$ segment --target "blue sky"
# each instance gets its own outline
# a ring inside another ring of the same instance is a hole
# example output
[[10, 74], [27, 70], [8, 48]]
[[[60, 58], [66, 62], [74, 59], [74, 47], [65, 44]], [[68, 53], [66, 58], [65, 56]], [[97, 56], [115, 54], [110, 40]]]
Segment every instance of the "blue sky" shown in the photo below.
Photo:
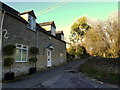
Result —
[[[86, 16], [90, 17], [91, 18], [99, 19], [103, 19], [103, 20], [110, 15], [110, 13], [114, 12], [114, 11], [118, 10], [118, 3], [116, 2], [69, 2], [65, 4], [48, 12], [41, 15], [37, 17], [37, 22], [40, 23], [48, 21], [55, 21], [57, 28], [57, 30], [63, 30], [66, 34], [64, 35], [67, 35], [67, 32], [65, 31], [70, 31], [70, 27], [75, 20], [80, 17], [85, 15]], [[35, 14], [37, 14], [41, 11], [57, 3], [58, 2], [6, 2], [6, 4], [12, 7], [20, 12], [28, 11], [30, 10], [34, 10], [35, 12]], [[66, 30], [67, 29], [69, 30]], [[68, 36], [67, 37], [68, 39]]]

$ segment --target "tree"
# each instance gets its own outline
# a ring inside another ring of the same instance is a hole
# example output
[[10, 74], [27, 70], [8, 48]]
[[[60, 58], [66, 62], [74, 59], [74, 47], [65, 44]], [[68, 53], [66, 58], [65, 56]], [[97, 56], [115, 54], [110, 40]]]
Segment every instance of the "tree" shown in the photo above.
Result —
[[86, 53], [86, 49], [82, 46], [78, 46], [78, 52], [77, 50], [76, 55], [80, 57], [84, 55]]
[[[71, 30], [70, 35], [71, 33], [70, 37], [70, 41], [75, 44], [74, 48], [75, 47], [76, 58], [78, 54], [76, 53], [79, 52], [78, 49], [78, 47], [79, 49], [78, 44], [82, 44], [81, 43], [85, 37], [86, 33], [86, 31], [87, 31], [92, 28], [91, 27], [89, 24], [88, 26], [87, 19], [86, 17], [82, 17], [80, 18], [71, 26]], [[72, 47], [71, 46], [71, 48], [72, 48]]]
[[3, 53], [5, 57], [4, 62], [4, 66], [9, 67], [9, 73], [11, 73], [11, 66], [13, 65], [14, 61], [13, 54], [14, 56], [15, 52], [16, 46], [12, 45], [8, 45], [4, 47], [3, 48]]
[[72, 55], [76, 55], [75, 50], [76, 50], [74, 46], [74, 44], [69, 46], [71, 47], [67, 49], [68, 54]]
[[86, 49], [82, 46], [79, 45], [78, 48], [77, 52], [75, 52], [76, 48], [75, 49], [74, 45], [75, 44], [71, 45], [69, 49], [67, 50], [70, 55], [76, 55], [80, 57], [81, 56], [85, 54], [86, 53]]
[[85, 46], [88, 52], [92, 52], [95, 55], [103, 57], [110, 57], [115, 58], [119, 56], [118, 54], [119, 50], [120, 50], [118, 46], [119, 46], [118, 43], [119, 45], [118, 40], [118, 33], [120, 30], [118, 27], [118, 23], [117, 18], [111, 18], [105, 21], [100, 21], [90, 30], [86, 33], [86, 38], [84, 42], [84, 46]]
[[34, 67], [36, 68], [37, 57], [36, 59], [37, 54], [39, 54], [39, 49], [36, 47], [31, 47], [30, 49], [30, 53], [32, 56], [33, 57], [28, 60], [31, 62], [32, 62]]
[[4, 66], [9, 68], [9, 72], [5, 73], [5, 77], [4, 75], [5, 80], [10, 80], [14, 79], [14, 72], [11, 71], [11, 67], [14, 63], [14, 58], [13, 58], [15, 53], [16, 47], [17, 46], [12, 45], [8, 45], [4, 47], [3, 48], [3, 54], [5, 57], [3, 65], [4, 65]]
[[78, 19], [71, 27], [71, 33], [70, 31], [71, 35], [70, 40], [74, 43], [78, 43], [78, 41], [81, 41], [82, 43], [82, 41], [85, 36], [86, 31], [90, 29], [91, 27], [89, 24], [88, 26], [87, 19], [86, 17], [82, 17]]

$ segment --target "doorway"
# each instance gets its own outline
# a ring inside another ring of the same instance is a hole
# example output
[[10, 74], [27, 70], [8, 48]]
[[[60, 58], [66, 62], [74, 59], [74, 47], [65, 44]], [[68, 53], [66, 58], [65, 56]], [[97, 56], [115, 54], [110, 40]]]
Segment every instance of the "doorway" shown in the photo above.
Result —
[[47, 67], [51, 67], [52, 66], [51, 59], [51, 49], [47, 49]]

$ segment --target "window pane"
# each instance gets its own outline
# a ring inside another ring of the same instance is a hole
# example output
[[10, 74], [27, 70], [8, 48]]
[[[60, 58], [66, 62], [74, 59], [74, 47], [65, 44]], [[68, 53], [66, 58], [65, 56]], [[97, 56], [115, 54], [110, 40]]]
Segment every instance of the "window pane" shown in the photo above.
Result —
[[26, 61], [27, 53], [27, 51], [23, 49], [22, 52], [22, 61]]
[[23, 48], [26, 49], [27, 49], [27, 46], [24, 45]]
[[17, 61], [21, 61], [21, 50], [20, 49], [16, 49], [15, 60]]
[[17, 44], [17, 47], [23, 47], [21, 45]]

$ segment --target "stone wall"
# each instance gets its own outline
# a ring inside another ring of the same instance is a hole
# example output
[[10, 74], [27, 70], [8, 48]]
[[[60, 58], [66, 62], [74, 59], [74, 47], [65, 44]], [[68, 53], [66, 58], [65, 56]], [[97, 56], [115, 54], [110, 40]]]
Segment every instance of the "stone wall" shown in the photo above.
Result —
[[120, 58], [104, 58], [96, 57], [92, 57], [88, 59], [88, 67], [90, 67], [97, 70], [106, 72], [119, 73], [120, 73], [119, 70], [120, 72]]
[[[31, 30], [27, 29], [27, 24], [24, 23], [15, 18], [10, 15], [6, 14], [5, 17], [4, 22], [3, 29], [6, 29], [8, 32], [8, 39], [3, 38], [3, 47], [10, 44], [14, 44], [15, 45], [17, 43], [24, 44], [22, 45], [27, 45], [28, 47], [29, 48], [33, 46], [36, 46], [36, 43], [40, 51], [40, 54], [36, 57], [38, 57], [37, 67], [38, 69], [45, 68], [47, 64], [47, 53], [46, 49], [47, 49], [46, 47], [50, 44], [52, 44], [54, 48], [54, 50], [52, 50], [52, 65], [58, 65], [65, 62], [66, 60], [66, 47], [65, 42], [63, 42], [48, 34], [46, 34], [46, 33], [39, 30], [37, 33]], [[14, 71], [16, 76], [21, 74], [28, 73], [29, 68], [32, 66], [29, 62], [14, 62], [14, 66], [13, 64], [12, 69]], [[3, 74], [9, 70], [5, 67], [3, 67]], [[63, 53], [63, 60], [61, 60], [60, 53]]]
[[[46, 47], [50, 44], [52, 44], [54, 48], [51, 53], [52, 53], [52, 57], [51, 55], [52, 59], [52, 65], [57, 65], [61, 63], [62, 63], [60, 55], [60, 53], [63, 53], [63, 57], [64, 61], [62, 62], [66, 61], [66, 54], [65, 50], [66, 52], [66, 47], [65, 43], [61, 41], [56, 39], [51, 36], [48, 35], [43, 32], [39, 31], [38, 34], [38, 47], [40, 50], [40, 55], [37, 57], [40, 58], [40, 62], [38, 63], [37, 64], [38, 67], [45, 67], [47, 63], [47, 48]], [[40, 66], [38, 66], [39, 63]]]

